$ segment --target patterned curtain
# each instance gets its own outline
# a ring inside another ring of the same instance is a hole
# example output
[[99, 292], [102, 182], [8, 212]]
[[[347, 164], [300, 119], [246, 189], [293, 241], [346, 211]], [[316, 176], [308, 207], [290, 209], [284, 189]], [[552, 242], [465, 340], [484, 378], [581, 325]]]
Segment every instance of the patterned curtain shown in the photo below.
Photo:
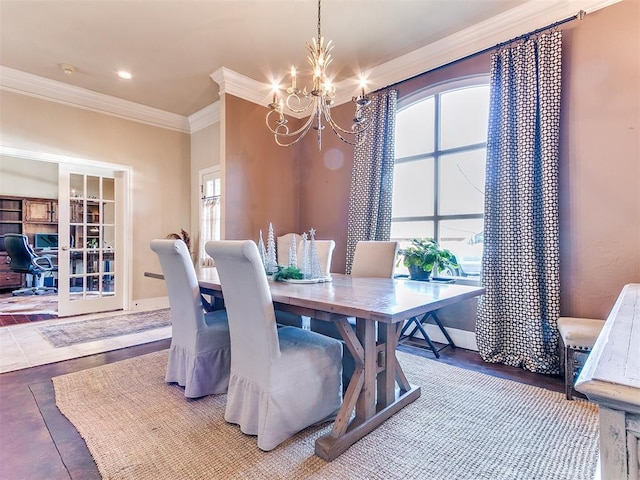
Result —
[[484, 361], [522, 367], [534, 372], [552, 374], [559, 372], [557, 319], [559, 315], [558, 163], [561, 75], [561, 31], [554, 31], [497, 52], [492, 56], [490, 108], [487, 149], [484, 246], [482, 265], [482, 281], [487, 293], [479, 301], [476, 331], [479, 350]]
[[220, 201], [218, 196], [202, 198], [203, 206], [203, 213], [199, 246], [199, 258], [198, 265], [203, 266], [213, 266], [213, 260], [205, 251], [205, 243], [211, 240], [220, 240], [220, 233], [219, 229], [220, 217]]
[[355, 147], [351, 182], [348, 225], [346, 272], [350, 274], [356, 243], [362, 240], [389, 240], [391, 225], [394, 158], [395, 120], [397, 105], [397, 90], [389, 89], [371, 95], [370, 115], [372, 115], [372, 124], [369, 128], [363, 144]]

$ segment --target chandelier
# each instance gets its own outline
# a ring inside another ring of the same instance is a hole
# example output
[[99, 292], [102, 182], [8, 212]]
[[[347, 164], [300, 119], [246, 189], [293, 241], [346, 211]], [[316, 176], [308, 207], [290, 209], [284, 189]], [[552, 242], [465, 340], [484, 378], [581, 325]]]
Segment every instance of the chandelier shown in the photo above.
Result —
[[[327, 75], [326, 69], [333, 60], [330, 53], [333, 48], [331, 39], [325, 44], [321, 32], [321, 1], [318, 0], [318, 32], [317, 39], [312, 37], [312, 43], [305, 44], [309, 54], [307, 58], [313, 73], [313, 84], [310, 91], [305, 86], [301, 92], [297, 87], [295, 66], [291, 68], [291, 84], [286, 91], [286, 100], [278, 97], [279, 87], [276, 83], [273, 88], [273, 101], [268, 105], [269, 111], [266, 116], [266, 125], [274, 135], [275, 142], [281, 146], [290, 146], [300, 141], [311, 128], [317, 130], [317, 137], [318, 149], [321, 150], [321, 136], [326, 124], [330, 126], [336, 135], [343, 141], [351, 145], [359, 145], [364, 141], [366, 131], [372, 122], [367, 116], [371, 101], [365, 94], [364, 82], [361, 80], [361, 94], [351, 98], [355, 105], [355, 113], [352, 125], [350, 129], [341, 128], [331, 116], [331, 107], [334, 103], [336, 88]], [[290, 131], [285, 114], [285, 106], [289, 113], [297, 115], [309, 113], [309, 117], [301, 127], [294, 131]]]

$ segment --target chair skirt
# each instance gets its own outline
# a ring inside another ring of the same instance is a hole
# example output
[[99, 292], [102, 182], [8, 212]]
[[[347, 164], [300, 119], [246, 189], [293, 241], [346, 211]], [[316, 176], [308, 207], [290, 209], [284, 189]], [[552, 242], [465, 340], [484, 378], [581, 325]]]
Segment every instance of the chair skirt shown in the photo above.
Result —
[[167, 383], [176, 383], [185, 388], [185, 397], [196, 398], [212, 394], [226, 393], [228, 388], [231, 362], [230, 341], [226, 312], [222, 311], [216, 311], [206, 315], [207, 327], [196, 332], [195, 344], [184, 344], [172, 339], [165, 379]]
[[239, 425], [243, 433], [257, 436], [258, 447], [265, 451], [271, 450], [306, 427], [316, 424], [335, 415], [341, 404], [342, 391], [341, 376], [342, 345], [339, 341], [308, 331], [293, 327], [283, 327], [277, 330], [281, 355], [269, 369], [270, 381], [264, 383], [267, 387], [255, 384], [235, 372], [232, 367], [225, 413], [225, 421]]

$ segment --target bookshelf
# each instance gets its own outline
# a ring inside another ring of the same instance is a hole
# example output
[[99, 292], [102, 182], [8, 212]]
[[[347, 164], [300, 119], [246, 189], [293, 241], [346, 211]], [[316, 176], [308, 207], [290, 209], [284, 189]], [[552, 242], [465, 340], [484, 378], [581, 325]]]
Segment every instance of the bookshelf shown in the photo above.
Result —
[[[0, 239], [7, 233], [27, 234], [30, 244], [33, 244], [35, 233], [56, 233], [58, 229], [57, 207], [59, 202], [55, 199], [48, 199], [25, 197], [0, 196]], [[23, 274], [11, 272], [7, 263], [8, 259], [3, 242], [0, 242], [0, 290], [18, 288], [23, 284]]]

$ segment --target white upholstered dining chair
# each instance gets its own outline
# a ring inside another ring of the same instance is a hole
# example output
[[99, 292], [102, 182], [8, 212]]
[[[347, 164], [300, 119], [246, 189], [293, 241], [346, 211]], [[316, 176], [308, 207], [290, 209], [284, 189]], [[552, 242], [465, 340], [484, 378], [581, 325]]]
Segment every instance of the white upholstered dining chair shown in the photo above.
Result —
[[292, 327], [277, 328], [270, 290], [257, 247], [253, 241], [209, 241], [204, 248], [215, 261], [228, 314], [231, 339], [231, 374], [224, 420], [239, 425], [243, 433], [257, 436], [257, 446], [267, 452], [299, 431], [334, 415], [341, 405], [341, 374], [342, 344], [338, 341], [303, 329]]
[[561, 363], [564, 367], [565, 395], [568, 400], [572, 400], [577, 393], [574, 387], [574, 383], [584, 364], [585, 359], [581, 361], [580, 357], [589, 355], [597, 339], [605, 324], [605, 320], [597, 319], [569, 317], [560, 317], [557, 322], [557, 326], [561, 339], [561, 343], [563, 354]]
[[[330, 274], [332, 255], [335, 248], [335, 240], [315, 240], [316, 249], [317, 251], [322, 275], [326, 277]], [[301, 315], [288, 312], [284, 312], [276, 310], [276, 319], [278, 324], [303, 328], [304, 322], [303, 318]], [[302, 260], [302, 255], [301, 242], [297, 248], [297, 261], [299, 267]]]
[[289, 266], [289, 256], [290, 248], [294, 243], [297, 249], [298, 244], [302, 237], [298, 234], [294, 233], [289, 233], [284, 235], [277, 237], [276, 243], [277, 247], [277, 263], [285, 267]]
[[225, 310], [221, 310], [205, 313], [201, 301], [199, 286], [194, 267], [185, 243], [181, 240], [158, 239], [151, 242], [151, 249], [158, 255], [166, 285], [169, 298], [172, 323], [172, 337], [165, 380], [169, 383], [176, 383], [184, 388], [184, 397], [195, 398], [211, 394], [225, 393], [228, 387], [231, 359], [229, 329]]
[[359, 241], [356, 245], [351, 270], [351, 275], [357, 277], [368, 277], [391, 278], [393, 277], [395, 262], [399, 246], [398, 242], [394, 241]]
[[[335, 240], [316, 240], [314, 241], [318, 255], [322, 276], [328, 276], [331, 269], [332, 255], [335, 248]], [[298, 267], [300, 267], [302, 260], [302, 244], [300, 241], [297, 248], [297, 259]], [[307, 243], [310, 247], [310, 242]]]

